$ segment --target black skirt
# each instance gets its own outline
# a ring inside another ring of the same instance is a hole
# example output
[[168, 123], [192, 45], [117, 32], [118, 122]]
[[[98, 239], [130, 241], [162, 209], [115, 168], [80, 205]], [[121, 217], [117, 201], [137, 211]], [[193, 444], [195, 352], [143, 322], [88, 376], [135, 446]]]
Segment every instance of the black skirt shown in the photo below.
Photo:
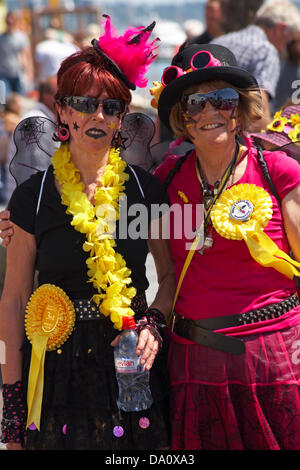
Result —
[[[167, 353], [167, 346], [166, 342], [156, 358], [150, 373], [150, 385], [154, 403], [149, 410], [138, 412], [121, 412], [117, 405], [118, 389], [114, 366], [113, 348], [110, 344], [116, 333], [109, 318], [99, 320], [77, 321], [71, 336], [58, 350], [46, 352], [44, 375], [44, 385], [40, 431], [28, 429], [26, 448], [30, 450], [151, 450], [169, 447], [169, 428], [168, 409], [169, 385], [166, 365]], [[31, 356], [31, 344], [26, 340], [23, 348], [24, 356], [24, 385], [27, 391], [28, 375]]]

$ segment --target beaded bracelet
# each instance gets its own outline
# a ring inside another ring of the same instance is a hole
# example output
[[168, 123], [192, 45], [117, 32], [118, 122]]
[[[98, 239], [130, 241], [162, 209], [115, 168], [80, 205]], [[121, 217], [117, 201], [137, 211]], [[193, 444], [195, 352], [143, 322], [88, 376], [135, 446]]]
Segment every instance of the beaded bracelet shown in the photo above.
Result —
[[1, 442], [6, 443], [12, 442], [19, 443], [23, 443], [25, 435], [26, 421], [26, 406], [24, 396], [23, 397], [22, 385], [20, 381], [13, 384], [3, 384], [3, 417], [1, 423]]
[[163, 341], [158, 329], [166, 326], [165, 318], [162, 312], [155, 308], [149, 308], [136, 322], [136, 330], [139, 334], [145, 328], [149, 330], [153, 334], [154, 338], [159, 342], [159, 350], [162, 346]]

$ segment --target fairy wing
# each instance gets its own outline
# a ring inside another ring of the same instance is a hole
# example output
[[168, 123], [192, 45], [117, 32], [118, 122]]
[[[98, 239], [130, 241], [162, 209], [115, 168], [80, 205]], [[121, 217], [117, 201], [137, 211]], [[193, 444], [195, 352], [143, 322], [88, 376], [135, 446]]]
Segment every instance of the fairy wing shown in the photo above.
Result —
[[152, 119], [147, 115], [143, 113], [129, 113], [123, 120], [121, 132], [119, 136], [119, 145], [122, 158], [128, 163], [140, 166], [148, 171], [153, 172], [157, 166], [159, 166], [170, 153], [177, 155], [182, 155], [184, 154], [193, 147], [191, 143], [183, 141], [178, 144], [174, 145], [172, 141], [165, 141], [152, 145], [150, 145], [155, 134], [155, 125]]
[[9, 170], [18, 185], [29, 178], [33, 174], [39, 171], [46, 170], [50, 164], [50, 157], [52, 156], [57, 145], [52, 138], [56, 128], [56, 124], [46, 117], [38, 116], [23, 119], [17, 126], [13, 135], [16, 151], [9, 165]]
[[128, 113], [125, 117], [122, 123], [122, 128], [118, 138], [120, 142], [116, 142], [116, 146], [119, 146], [121, 157], [129, 164], [134, 164], [140, 166], [149, 172], [153, 164], [150, 148], [150, 144], [153, 138], [155, 131], [155, 126], [153, 120], [147, 115], [143, 113]]

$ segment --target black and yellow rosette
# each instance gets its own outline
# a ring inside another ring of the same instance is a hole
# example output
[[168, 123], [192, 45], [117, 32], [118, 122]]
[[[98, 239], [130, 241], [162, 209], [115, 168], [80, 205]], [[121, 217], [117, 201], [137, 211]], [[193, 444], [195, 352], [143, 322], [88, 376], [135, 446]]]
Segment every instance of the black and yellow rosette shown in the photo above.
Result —
[[272, 267], [289, 278], [300, 275], [299, 269], [300, 264], [294, 260], [274, 243], [263, 230], [272, 216], [272, 201], [270, 196], [264, 189], [253, 184], [239, 184], [228, 189], [222, 194], [213, 208], [211, 214], [211, 221], [216, 231], [222, 236], [228, 239], [239, 240], [245, 241], [252, 257], [260, 264], [266, 267]]
[[40, 427], [40, 421], [44, 381], [44, 364], [46, 351], [52, 351], [59, 347], [67, 340], [73, 329], [75, 321], [75, 310], [72, 302], [61, 288], [51, 284], [43, 284], [33, 293], [26, 307], [25, 326], [26, 334], [32, 345], [31, 361], [30, 366], [27, 399], [28, 408], [27, 427], [34, 425], [39, 431]]

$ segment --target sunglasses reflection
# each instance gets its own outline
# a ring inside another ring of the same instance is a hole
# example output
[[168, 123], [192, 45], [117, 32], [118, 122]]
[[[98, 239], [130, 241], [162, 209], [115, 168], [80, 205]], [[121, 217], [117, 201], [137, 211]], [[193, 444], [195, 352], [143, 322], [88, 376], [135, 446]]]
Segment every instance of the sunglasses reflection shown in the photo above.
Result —
[[195, 93], [183, 96], [181, 103], [182, 110], [189, 116], [195, 116], [205, 108], [207, 102], [217, 109], [226, 111], [233, 110], [237, 107], [239, 100], [239, 96], [237, 91], [231, 88], [223, 88], [225, 89], [215, 90], [211, 92], [203, 94], [201, 93]]
[[109, 98], [101, 100], [97, 98], [93, 97], [76, 96], [66, 97], [62, 100], [72, 108], [79, 112], [87, 114], [92, 114], [96, 112], [101, 105], [103, 110], [105, 115], [112, 116], [120, 116], [125, 109], [125, 105], [124, 101], [117, 99], [113, 99]]

